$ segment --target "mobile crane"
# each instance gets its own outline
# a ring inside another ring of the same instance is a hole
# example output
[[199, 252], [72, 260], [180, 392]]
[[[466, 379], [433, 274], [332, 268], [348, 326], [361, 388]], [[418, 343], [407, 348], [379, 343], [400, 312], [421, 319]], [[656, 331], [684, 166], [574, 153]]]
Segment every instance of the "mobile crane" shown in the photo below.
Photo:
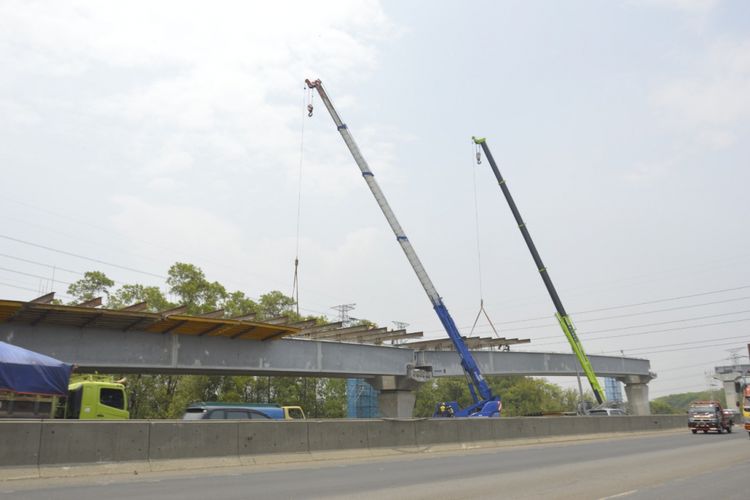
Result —
[[[337, 128], [360, 170], [363, 177], [375, 198], [429, 299], [442, 324], [455, 347], [461, 360], [461, 365], [466, 375], [469, 389], [474, 403], [462, 409], [456, 401], [437, 403], [433, 417], [499, 417], [502, 406], [500, 397], [493, 394], [491, 389], [463, 340], [454, 321], [440, 296], [435, 288], [375, 179], [374, 175], [355, 142], [346, 124], [344, 124], [319, 79], [312, 81], [307, 78], [306, 83], [309, 88], [317, 91], [330, 114]], [[309, 115], [312, 115], [312, 105], [308, 105]]]
[[[471, 137], [475, 144], [481, 147], [486, 157], [511, 210], [552, 301], [556, 309], [556, 317], [578, 360], [590, 384], [599, 405], [604, 402], [605, 397], [591, 364], [576, 333], [575, 328], [562, 303], [525, 224], [506, 184], [489, 149], [485, 138]], [[477, 151], [477, 160], [480, 161], [480, 155]]]

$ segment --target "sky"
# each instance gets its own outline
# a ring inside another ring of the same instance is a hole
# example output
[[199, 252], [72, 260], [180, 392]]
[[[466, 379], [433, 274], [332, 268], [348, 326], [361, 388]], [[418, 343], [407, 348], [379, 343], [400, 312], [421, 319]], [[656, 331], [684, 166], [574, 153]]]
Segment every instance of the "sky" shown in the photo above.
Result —
[[396, 320], [432, 339], [446, 335], [320, 99], [313, 95], [314, 116], [307, 117], [304, 78], [321, 78], [439, 292], [464, 334], [494, 336], [486, 320], [470, 331], [481, 301], [502, 337], [532, 340], [512, 350], [570, 352], [554, 316], [554, 308], [485, 159], [477, 166], [471, 136], [485, 136], [588, 353], [647, 358], [658, 377], [649, 384], [652, 397], [719, 386], [710, 377], [714, 366], [746, 362], [750, 337], [750, 230], [750, 164], [750, 3], [718, 0], [520, 1], [160, 2], [0, 1], [0, 165], [3, 189], [0, 198], [0, 298], [26, 301], [53, 289], [65, 302], [67, 286], [92, 269], [102, 271], [117, 282], [162, 286], [173, 262], [193, 262], [211, 279], [255, 297], [274, 289], [291, 294], [295, 255], [300, 257], [300, 312], [337, 318], [336, 304], [357, 304], [351, 315], [391, 327]]

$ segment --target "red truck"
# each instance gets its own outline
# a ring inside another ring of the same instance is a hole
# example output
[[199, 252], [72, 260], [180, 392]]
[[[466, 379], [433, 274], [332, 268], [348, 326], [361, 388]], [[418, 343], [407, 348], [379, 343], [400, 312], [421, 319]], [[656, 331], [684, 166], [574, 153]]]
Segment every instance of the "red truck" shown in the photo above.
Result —
[[725, 431], [731, 434], [734, 421], [731, 412], [724, 410], [718, 401], [694, 401], [689, 405], [688, 412], [688, 427], [694, 435], [700, 430], [706, 433], [710, 430], [714, 430], [721, 434]]

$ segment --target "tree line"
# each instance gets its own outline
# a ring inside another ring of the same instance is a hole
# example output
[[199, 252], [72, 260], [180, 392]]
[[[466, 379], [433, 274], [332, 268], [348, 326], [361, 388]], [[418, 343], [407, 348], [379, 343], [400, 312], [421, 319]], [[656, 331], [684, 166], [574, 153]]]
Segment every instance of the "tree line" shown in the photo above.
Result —
[[[269, 403], [302, 406], [308, 416], [314, 418], [340, 418], [346, 416], [346, 385], [344, 379], [303, 377], [177, 375], [165, 374], [155, 375], [136, 374], [128, 376], [126, 385], [130, 404], [131, 418], [179, 418], [189, 403], [200, 401], [223, 401]], [[137, 284], [125, 284], [115, 289], [115, 282], [100, 271], [87, 271], [83, 278], [70, 285], [67, 292], [73, 299], [71, 305], [101, 297], [106, 308], [117, 309], [145, 301], [149, 312], [158, 312], [184, 305], [187, 314], [201, 314], [222, 310], [227, 318], [253, 314], [260, 320], [286, 315], [292, 321], [313, 319], [323, 324], [329, 320], [322, 316], [301, 316], [294, 311], [295, 300], [277, 290], [266, 293], [254, 300], [241, 291], [229, 291], [221, 283], [208, 280], [202, 270], [193, 264], [177, 262], [169, 268], [166, 281], [167, 295], [160, 287]], [[577, 392], [536, 378], [517, 376], [488, 376], [487, 380], [494, 393], [502, 395], [504, 415], [511, 416], [575, 411], [579, 396]], [[462, 407], [472, 402], [464, 377], [436, 378], [417, 389], [415, 417], [431, 416], [438, 401], [458, 401]], [[364, 319], [365, 324], [376, 325]]]

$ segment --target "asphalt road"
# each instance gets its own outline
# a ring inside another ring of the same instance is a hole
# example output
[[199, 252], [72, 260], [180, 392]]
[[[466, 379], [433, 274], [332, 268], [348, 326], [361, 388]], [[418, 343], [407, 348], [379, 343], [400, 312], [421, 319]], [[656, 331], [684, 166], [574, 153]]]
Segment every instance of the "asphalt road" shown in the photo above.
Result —
[[413, 455], [377, 459], [325, 462], [280, 466], [259, 466], [192, 471], [46, 480], [8, 481], [0, 484], [1, 499], [109, 500], [138, 498], [158, 500], [283, 499], [317, 498], [364, 499], [435, 499], [556, 498], [596, 499], [611, 498], [644, 499], [750, 499], [750, 440], [747, 433], [693, 435], [686, 429], [682, 431], [630, 437], [518, 446], [454, 453]]

